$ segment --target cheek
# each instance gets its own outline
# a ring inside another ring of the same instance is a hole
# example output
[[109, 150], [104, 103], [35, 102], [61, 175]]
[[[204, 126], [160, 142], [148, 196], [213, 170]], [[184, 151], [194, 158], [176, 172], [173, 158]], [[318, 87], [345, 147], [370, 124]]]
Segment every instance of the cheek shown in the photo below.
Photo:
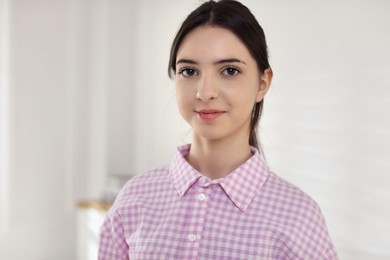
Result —
[[235, 117], [240, 118], [240, 120], [250, 120], [250, 119], [252, 116], [252, 112], [255, 105], [255, 98], [252, 96], [247, 96], [247, 97], [237, 100], [236, 101]]
[[256, 102], [257, 94], [257, 87], [253, 84], [248, 85], [242, 84], [241, 83], [240, 87], [234, 88], [234, 91], [232, 91], [228, 94], [229, 96], [229, 100], [232, 105], [237, 107], [242, 112], [252, 111], [252, 109]]
[[240, 105], [240, 109], [239, 111], [242, 117], [245, 118], [250, 117], [252, 113], [253, 108], [255, 103], [251, 101], [246, 100], [245, 102], [244, 100], [238, 105]]
[[186, 90], [185, 86], [177, 85], [176, 88], [176, 99], [179, 110], [183, 116], [185, 114], [187, 110], [191, 110], [194, 99], [192, 96], [192, 95], [191, 91], [187, 90]]

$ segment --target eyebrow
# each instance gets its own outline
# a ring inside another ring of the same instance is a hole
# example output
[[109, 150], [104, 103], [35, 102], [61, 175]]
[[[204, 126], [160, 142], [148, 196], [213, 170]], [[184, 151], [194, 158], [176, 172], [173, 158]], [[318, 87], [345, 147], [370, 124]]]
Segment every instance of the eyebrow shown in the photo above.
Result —
[[[229, 58], [225, 59], [219, 60], [213, 63], [216, 65], [218, 64], [231, 63], [242, 63], [246, 65], [247, 65], [244, 61], [234, 58]], [[193, 60], [187, 59], [181, 59], [176, 62], [176, 66], [178, 64], [184, 63], [189, 64], [199, 64], [199, 63]]]

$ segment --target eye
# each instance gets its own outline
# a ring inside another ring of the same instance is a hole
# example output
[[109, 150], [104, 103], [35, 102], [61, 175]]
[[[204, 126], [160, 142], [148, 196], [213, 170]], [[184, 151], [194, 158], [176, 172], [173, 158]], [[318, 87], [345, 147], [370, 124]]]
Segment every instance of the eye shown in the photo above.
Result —
[[241, 70], [238, 68], [234, 66], [228, 66], [223, 69], [222, 74], [228, 76], [233, 76], [238, 74], [241, 73]]
[[195, 69], [191, 68], [183, 68], [179, 70], [178, 74], [180, 74], [184, 76], [185, 77], [191, 77], [199, 75], [199, 74]]

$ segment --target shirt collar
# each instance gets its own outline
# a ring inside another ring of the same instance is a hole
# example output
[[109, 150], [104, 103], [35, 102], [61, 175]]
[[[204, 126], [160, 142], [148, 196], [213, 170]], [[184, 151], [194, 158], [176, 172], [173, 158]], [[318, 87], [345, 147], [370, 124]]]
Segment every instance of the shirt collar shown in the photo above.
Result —
[[[269, 175], [269, 171], [256, 148], [251, 147], [252, 156], [248, 160], [222, 179], [214, 180], [215, 183], [219, 183], [229, 198], [241, 211], [245, 212], [248, 207], [265, 182]], [[170, 166], [170, 173], [175, 187], [180, 197], [183, 197], [186, 192], [202, 175], [189, 164], [184, 157], [187, 155], [192, 145], [189, 144], [178, 147]]]
[[189, 164], [184, 157], [188, 154], [191, 146], [190, 144], [186, 144], [188, 145], [179, 146], [176, 152], [170, 165], [169, 172], [172, 178], [173, 183], [180, 197], [184, 196], [186, 192], [202, 175]]

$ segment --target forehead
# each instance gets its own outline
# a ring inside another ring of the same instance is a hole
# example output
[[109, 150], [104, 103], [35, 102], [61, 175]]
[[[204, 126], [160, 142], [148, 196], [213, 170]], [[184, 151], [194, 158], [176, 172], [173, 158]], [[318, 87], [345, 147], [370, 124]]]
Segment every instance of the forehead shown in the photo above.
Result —
[[245, 61], [246, 62], [255, 62], [245, 44], [232, 32], [230, 30], [220, 27], [209, 25], [204, 25], [196, 28], [185, 37], [179, 48], [177, 55], [177, 59], [186, 58], [194, 59], [200, 62], [214, 62], [215, 60], [234, 57]]

